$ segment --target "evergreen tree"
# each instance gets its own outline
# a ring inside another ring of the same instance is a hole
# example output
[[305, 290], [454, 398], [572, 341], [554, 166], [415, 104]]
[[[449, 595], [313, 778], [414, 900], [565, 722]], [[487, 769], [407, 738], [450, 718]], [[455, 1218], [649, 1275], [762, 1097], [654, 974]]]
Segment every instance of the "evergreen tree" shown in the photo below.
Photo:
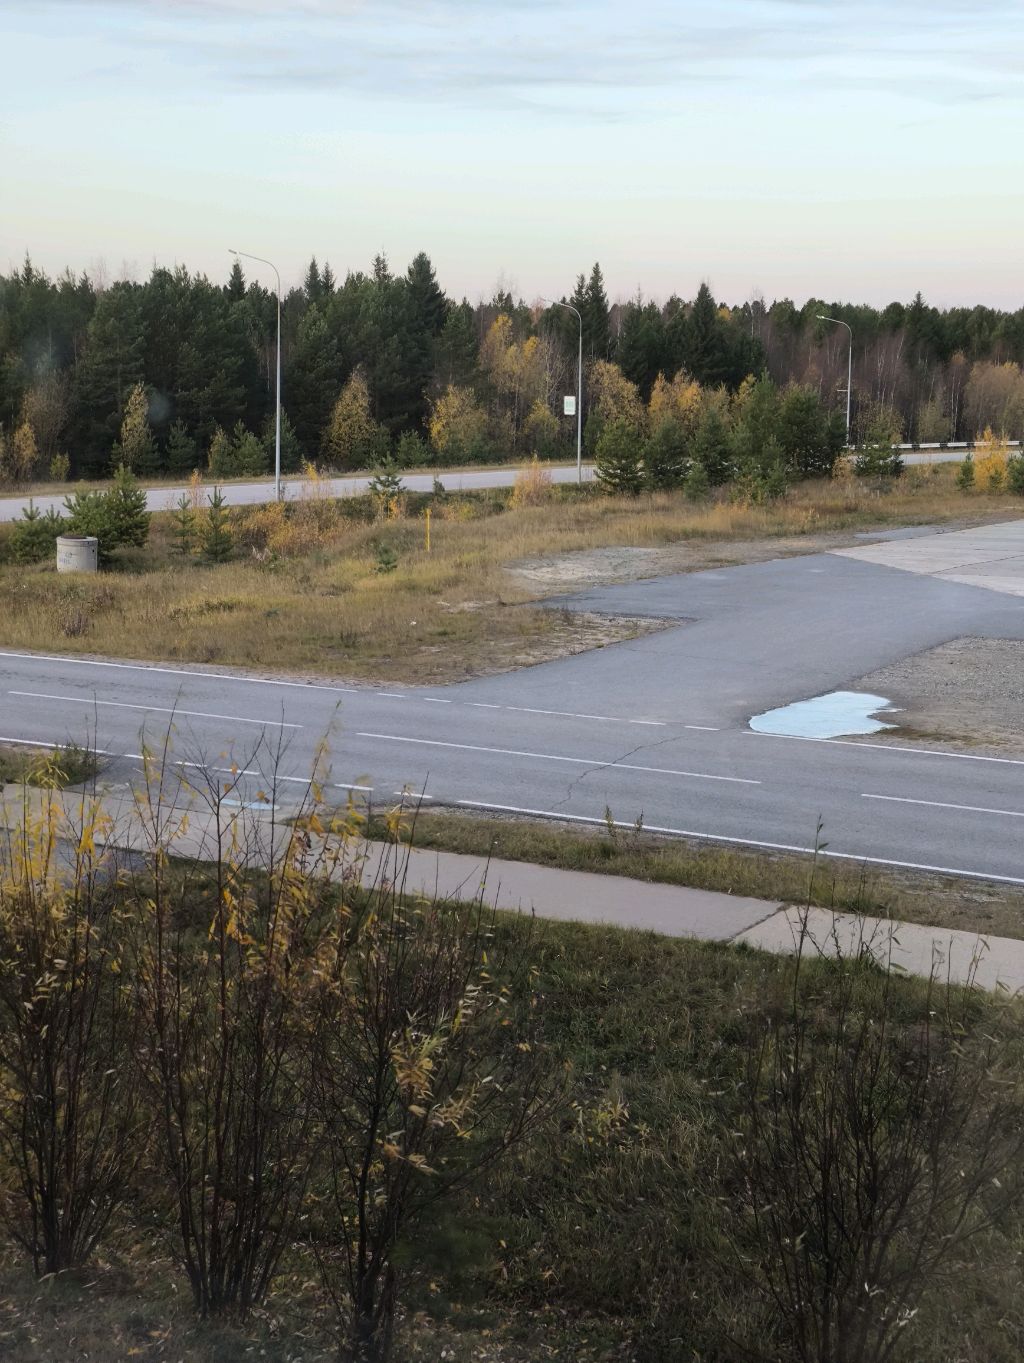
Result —
[[294, 343], [287, 349], [282, 388], [287, 396], [288, 413], [300, 448], [306, 451], [319, 450], [330, 417], [333, 395], [337, 393], [343, 368], [337, 343], [322, 308], [314, 307], [309, 309], [300, 322]]
[[407, 287], [412, 303], [414, 324], [430, 338], [439, 337], [447, 320], [450, 304], [437, 282], [431, 261], [425, 253], [419, 252], [409, 266], [406, 278]]
[[228, 513], [222, 489], [215, 487], [208, 498], [208, 506], [201, 537], [201, 548], [204, 557], [211, 563], [221, 563], [230, 558], [233, 547], [233, 538], [231, 532]]
[[234, 476], [232, 443], [225, 430], [218, 426], [215, 430], [209, 448], [207, 462], [208, 472], [215, 478], [220, 478]]
[[[266, 449], [262, 441], [239, 420], [233, 430], [231, 440], [231, 460], [238, 477], [257, 477], [267, 473], [269, 463]], [[283, 420], [282, 422], [282, 443], [283, 441]]]
[[710, 491], [711, 484], [703, 464], [698, 459], [692, 459], [683, 484], [686, 497], [692, 501], [700, 501], [707, 497]]
[[630, 495], [636, 495], [642, 490], [644, 481], [639, 434], [634, 426], [624, 418], [620, 417], [608, 422], [604, 427], [597, 441], [595, 453], [596, 476], [599, 486], [607, 492]]
[[652, 490], [676, 488], [682, 483], [687, 463], [685, 435], [681, 426], [675, 418], [668, 416], [657, 424], [643, 447], [643, 469], [646, 486]]
[[617, 363], [627, 378], [637, 385], [644, 400], [648, 399], [658, 374], [665, 369], [667, 359], [665, 329], [660, 309], [653, 303], [644, 304], [639, 298], [625, 307], [616, 353]]
[[150, 521], [145, 490], [141, 488], [128, 467], [120, 465], [115, 473], [113, 485], [106, 494], [108, 522], [113, 541], [112, 547], [143, 547], [148, 539]]
[[65, 520], [52, 508], [42, 515], [30, 497], [27, 507], [11, 526], [10, 546], [14, 560], [22, 564], [40, 562], [54, 556], [56, 539], [65, 529]]
[[322, 282], [315, 254], [311, 259], [304, 278], [303, 291], [308, 302], [312, 304], [319, 302], [323, 295]]
[[583, 319], [584, 351], [593, 359], [607, 359], [610, 350], [609, 307], [600, 265], [595, 261], [584, 294], [584, 306], [581, 312]]
[[[303, 450], [289, 419], [287, 411], [282, 408], [281, 417], [281, 473], [294, 473], [300, 470], [304, 461]], [[274, 465], [276, 445], [276, 413], [272, 412], [267, 415], [262, 430], [261, 437], [266, 459], [266, 467], [272, 469]]]
[[960, 463], [956, 477], [956, 485], [959, 490], [966, 492], [972, 490], [975, 485], [975, 468], [973, 456], [973, 452], [969, 450], [966, 454], [964, 460]]
[[199, 466], [199, 454], [196, 442], [189, 434], [182, 422], [178, 421], [170, 427], [165, 453], [166, 470], [172, 475], [186, 476]]
[[225, 291], [228, 298], [232, 303], [241, 302], [246, 296], [246, 286], [244, 273], [239, 259], [236, 258], [232, 265], [227, 286]]
[[335, 274], [326, 260], [320, 272], [321, 295], [326, 298], [334, 293], [336, 286]]
[[434, 350], [435, 356], [434, 369], [436, 386], [443, 391], [450, 386], [463, 387], [471, 383], [476, 374], [478, 357], [478, 345], [472, 307], [465, 301], [450, 309]]
[[715, 300], [708, 285], [702, 283], [682, 330], [683, 353], [680, 357], [681, 366], [703, 386], [713, 387], [728, 382], [731, 376], [731, 368], [725, 336]]
[[80, 476], [94, 476], [105, 470], [128, 396], [135, 385], [143, 381], [143, 333], [140, 289], [134, 284], [117, 283], [100, 294], [86, 333], [82, 360], [76, 369], [72, 387], [71, 449], [75, 463], [74, 471]]
[[801, 477], [830, 476], [838, 450], [835, 443], [837, 431], [831, 425], [817, 393], [808, 387], [792, 386], [780, 399], [776, 424], [776, 436], [790, 467]]
[[689, 452], [691, 458], [703, 468], [712, 487], [724, 484], [733, 476], [732, 450], [728, 431], [718, 410], [712, 407], [707, 410], [698, 425]]
[[1009, 456], [1007, 463], [1006, 477], [1007, 489], [1010, 493], [1016, 496], [1024, 496], [1024, 456], [1018, 454]]
[[174, 514], [175, 536], [174, 550], [183, 557], [190, 557], [194, 551], [196, 540], [196, 512], [188, 495], [183, 493], [175, 504], [176, 509]]

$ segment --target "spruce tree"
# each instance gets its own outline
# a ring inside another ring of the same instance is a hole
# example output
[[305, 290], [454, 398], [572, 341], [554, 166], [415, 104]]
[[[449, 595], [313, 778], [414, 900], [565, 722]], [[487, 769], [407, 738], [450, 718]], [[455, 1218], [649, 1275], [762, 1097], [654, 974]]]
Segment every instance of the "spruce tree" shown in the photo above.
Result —
[[1006, 477], [1007, 491], [1016, 496], [1024, 496], [1024, 456], [1018, 454], [1009, 456], [1007, 463]]
[[227, 286], [225, 291], [228, 298], [232, 303], [241, 302], [246, 296], [246, 284], [243, 270], [240, 261], [236, 258], [232, 265]]
[[223, 563], [232, 555], [233, 541], [223, 491], [216, 486], [208, 498], [208, 506], [201, 537], [201, 546], [203, 555], [210, 563]]
[[185, 557], [189, 557], [193, 553], [196, 539], [196, 512], [189, 497], [184, 492], [175, 503], [176, 509], [174, 515], [175, 535], [174, 551]]
[[406, 284], [412, 303], [415, 324], [431, 338], [437, 338], [441, 333], [447, 320], [450, 304], [443, 291], [438, 284], [432, 264], [425, 252], [419, 252], [409, 266], [406, 277]]
[[593, 359], [606, 359], [610, 349], [609, 306], [600, 265], [595, 261], [584, 293], [583, 326], [585, 351]]
[[[281, 419], [281, 469], [283, 473], [294, 473], [300, 470], [304, 461], [303, 450], [290, 421], [287, 411], [282, 408]], [[276, 412], [270, 412], [265, 419], [261, 434], [262, 443], [265, 453], [266, 467], [271, 470], [274, 465], [276, 442]]]
[[693, 303], [683, 330], [683, 353], [680, 360], [688, 373], [704, 386], [712, 387], [728, 382], [732, 373], [727, 343], [715, 300], [708, 285], [703, 282]]
[[265, 474], [268, 468], [267, 451], [259, 438], [245, 427], [240, 419], [233, 429], [231, 440], [232, 449], [231, 458], [236, 476], [245, 477], [255, 477]]
[[687, 464], [685, 435], [679, 423], [674, 417], [668, 416], [658, 423], [643, 447], [643, 468], [645, 485], [652, 490], [676, 488], [681, 485]]
[[188, 476], [199, 466], [199, 454], [197, 445], [181, 421], [177, 421], [170, 427], [165, 453], [165, 461], [168, 472], [173, 475]]
[[703, 468], [712, 487], [728, 482], [733, 473], [731, 446], [727, 429], [721, 416], [715, 408], [710, 408], [700, 421], [689, 451], [691, 458]]
[[975, 484], [975, 470], [973, 452], [968, 450], [964, 459], [959, 466], [955, 481], [958, 489], [966, 492], [972, 490]]
[[12, 523], [10, 541], [12, 555], [15, 561], [22, 564], [39, 562], [52, 557], [55, 551], [55, 539], [64, 531], [65, 521], [53, 508], [42, 514], [30, 498], [28, 505], [19, 518]]
[[113, 485], [106, 494], [108, 519], [114, 547], [126, 546], [142, 547], [148, 539], [150, 521], [145, 490], [141, 488], [130, 470], [123, 464], [116, 471]]
[[442, 391], [450, 386], [463, 387], [471, 383], [477, 371], [478, 344], [472, 307], [465, 300], [449, 311], [440, 335], [435, 345], [435, 374], [437, 385]]
[[595, 468], [597, 481], [600, 487], [607, 492], [636, 496], [642, 489], [644, 480], [642, 466], [640, 437], [635, 427], [625, 418], [620, 417], [606, 424], [597, 441], [595, 453]]

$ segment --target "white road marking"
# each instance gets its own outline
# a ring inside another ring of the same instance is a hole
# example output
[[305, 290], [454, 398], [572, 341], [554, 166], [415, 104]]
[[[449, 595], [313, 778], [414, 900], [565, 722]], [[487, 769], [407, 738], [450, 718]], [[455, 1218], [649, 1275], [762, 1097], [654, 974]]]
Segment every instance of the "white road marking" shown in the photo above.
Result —
[[406, 693], [391, 693], [380, 691], [372, 693], [379, 697], [405, 699], [408, 698]]
[[426, 696], [417, 698], [427, 703], [431, 703], [450, 704], [454, 703], [451, 699], [428, 696]]
[[995, 808], [971, 806], [960, 804], [878, 794], [862, 793], [862, 798], [884, 801], [902, 803], [969, 812], [1024, 818], [1024, 812]]
[[94, 659], [84, 659], [66, 655], [45, 655], [34, 653], [0, 651], [0, 658], [22, 659], [33, 661], [49, 661], [73, 665], [100, 667], [151, 673], [184, 676], [194, 678], [306, 689], [315, 689], [336, 693], [367, 694], [360, 688], [274, 678], [250, 677], [226, 673], [208, 673], [186, 668], [178, 668], [147, 664], [136, 664]]
[[780, 739], [799, 742], [820, 743], [918, 755], [927, 755], [983, 762], [1024, 766], [1024, 759], [1016, 759], [993, 756], [909, 747], [891, 744], [864, 742], [853, 740], [826, 738], [796, 735], [777, 734], [746, 729], [739, 732], [761, 738]]
[[580, 765], [602, 770], [606, 769], [627, 770], [750, 785], [761, 785], [759, 780], [672, 769], [666, 769], [622, 762], [580, 758], [518, 750], [508, 750], [499, 748], [359, 731], [355, 736], [378, 740], [405, 743], [503, 755], [508, 755]]
[[695, 730], [713, 732], [719, 732], [721, 729], [711, 726], [709, 726], [688, 724], [683, 726], [686, 730]]
[[613, 717], [582, 712], [567, 712], [550, 709], [503, 705], [494, 707], [510, 712], [514, 712], [559, 717], [578, 718], [606, 722], [616, 722], [661, 727], [666, 727], [668, 722], [662, 721], [641, 720], [622, 717]]
[[7, 693], [13, 696], [45, 699], [67, 703], [73, 703], [165, 713], [190, 717], [199, 717], [225, 720], [268, 727], [280, 727], [294, 729], [302, 729], [303, 725], [287, 722], [255, 719], [208, 712], [195, 712], [174, 707], [107, 701], [90, 698], [69, 697], [43, 693], [35, 693], [13, 690]]
[[468, 705], [477, 708], [486, 708], [499, 709], [504, 707], [494, 703], [472, 702], [467, 702]]
[[406, 790], [402, 791], [394, 791], [392, 795], [405, 799], [414, 800], [418, 802], [430, 802], [435, 800], [435, 797]]
[[[977, 871], [915, 863], [835, 851], [830, 849], [783, 844], [704, 832], [643, 824], [644, 831], [771, 850], [781, 850], [818, 856], [824, 858], [850, 860], [860, 863], [926, 871], [960, 877], [1024, 886], [1024, 878], [1012, 877], [989, 872]], [[455, 802], [458, 806], [523, 814], [546, 818], [604, 826], [608, 823], [606, 819], [519, 807], [461, 800]], [[613, 826], [630, 829], [637, 827], [633, 822], [613, 820]]]

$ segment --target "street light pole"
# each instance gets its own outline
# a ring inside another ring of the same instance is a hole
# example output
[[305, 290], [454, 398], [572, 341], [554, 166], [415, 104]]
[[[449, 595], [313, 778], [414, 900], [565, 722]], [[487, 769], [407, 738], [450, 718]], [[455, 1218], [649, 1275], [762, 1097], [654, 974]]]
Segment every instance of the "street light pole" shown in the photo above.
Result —
[[848, 383], [846, 393], [846, 447], [850, 449], [851, 423], [852, 360], [853, 341], [852, 329], [849, 324], [842, 320], [822, 315], [817, 315], [817, 319], [845, 327], [849, 334], [848, 375]]
[[579, 326], [578, 374], [577, 393], [577, 464], [578, 482], [582, 485], [582, 373], [583, 351], [583, 322], [580, 312], [572, 305], [554, 300], [540, 299], [549, 306], [558, 306], [570, 311], [576, 316]]
[[277, 280], [277, 328], [276, 351], [276, 405], [275, 428], [275, 500], [280, 500], [281, 494], [281, 301], [281, 278], [277, 267], [270, 261], [254, 255], [229, 248], [229, 253], [264, 264], [273, 269]]

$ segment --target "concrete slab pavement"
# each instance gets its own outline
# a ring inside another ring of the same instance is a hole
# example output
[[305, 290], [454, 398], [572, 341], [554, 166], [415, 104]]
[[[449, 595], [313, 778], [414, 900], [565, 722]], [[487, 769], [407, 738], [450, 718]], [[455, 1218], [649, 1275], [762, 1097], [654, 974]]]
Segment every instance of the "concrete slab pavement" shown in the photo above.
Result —
[[[794, 954], [803, 932], [811, 950], [826, 955], [855, 955], [866, 950], [904, 973], [1013, 992], [1024, 989], [1024, 941], [847, 914], [623, 877], [559, 869], [520, 862], [370, 842], [344, 863], [350, 872], [358, 855], [366, 853], [360, 871], [363, 884], [371, 884], [380, 874], [401, 884], [405, 893], [473, 900], [479, 895], [500, 911], [533, 913], [542, 918], [656, 932], [662, 935], [744, 945], [776, 954]], [[192, 808], [182, 829], [183, 808], [166, 810], [175, 854], [208, 861], [217, 855], [217, 824], [212, 814]], [[264, 864], [291, 834], [289, 828], [256, 811], [228, 810], [220, 832], [229, 835], [233, 821], [243, 820], [241, 844], [249, 849], [254, 863]], [[146, 850], [147, 836], [133, 800], [122, 795], [100, 800], [110, 824], [100, 841], [109, 848], [135, 853]], [[17, 827], [26, 810], [38, 813], [46, 796], [41, 792], [8, 785], [0, 798], [0, 827]], [[71, 818], [82, 797], [71, 791], [64, 798]]]
[[1024, 518], [965, 530], [930, 535], [834, 551], [837, 555], [879, 565], [1017, 596], [1024, 596]]

